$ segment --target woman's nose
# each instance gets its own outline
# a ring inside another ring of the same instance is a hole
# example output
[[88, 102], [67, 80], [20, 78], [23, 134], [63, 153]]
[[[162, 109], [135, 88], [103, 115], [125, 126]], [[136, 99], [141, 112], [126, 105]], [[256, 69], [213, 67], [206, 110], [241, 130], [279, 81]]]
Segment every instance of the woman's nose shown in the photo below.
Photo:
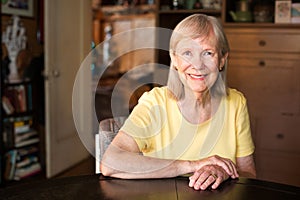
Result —
[[194, 57], [191, 61], [192, 66], [196, 69], [202, 69], [204, 67], [204, 63], [202, 58], [201, 57], [201, 56], [197, 57]]

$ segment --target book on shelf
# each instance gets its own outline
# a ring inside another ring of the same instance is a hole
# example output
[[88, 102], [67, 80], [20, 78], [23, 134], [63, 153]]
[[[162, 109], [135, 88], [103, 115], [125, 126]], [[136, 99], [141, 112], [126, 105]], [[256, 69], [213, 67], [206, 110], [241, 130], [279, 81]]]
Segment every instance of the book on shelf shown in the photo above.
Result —
[[19, 168], [26, 167], [24, 166], [29, 166], [31, 164], [38, 162], [38, 156], [36, 155], [30, 155], [24, 158], [24, 159], [19, 161], [19, 162], [16, 163], [16, 167]]
[[15, 142], [15, 147], [18, 148], [34, 144], [39, 142], [39, 138], [35, 138], [37, 137], [33, 138], [27, 139], [26, 140], [16, 143]]
[[37, 155], [37, 154], [39, 151], [38, 147], [34, 146], [29, 146], [24, 148], [18, 149], [18, 157], [20, 161], [23, 157], [25, 157], [31, 155]]
[[33, 110], [33, 101], [32, 96], [33, 98], [32, 89], [32, 85], [30, 84], [28, 85], [27, 86], [27, 110], [29, 111]]
[[22, 84], [18, 85], [8, 86], [4, 89], [2, 100], [2, 106], [6, 114], [9, 115], [16, 113], [31, 111], [32, 109], [32, 89], [31, 84]]
[[6, 158], [4, 177], [7, 180], [19, 180], [36, 174], [40, 172], [41, 170], [41, 165], [39, 161], [39, 156], [38, 154], [39, 152], [37, 147], [27, 147], [19, 149], [14, 149], [7, 152], [5, 156]]
[[15, 127], [18, 127], [28, 124], [32, 125], [33, 120], [31, 115], [25, 115], [27, 116], [12, 117], [8, 117], [4, 118], [4, 122], [7, 122], [14, 123]]
[[28, 139], [30, 139], [34, 137], [37, 137], [38, 136], [38, 132], [37, 131], [33, 129], [29, 129], [29, 130], [25, 132], [19, 133], [17, 134], [16, 132], [15, 135], [14, 140], [15, 144], [22, 142]]
[[14, 134], [12, 130], [12, 124], [7, 122], [4, 119], [3, 127], [2, 140], [5, 148], [8, 149], [13, 147], [14, 145]]
[[15, 171], [14, 178], [15, 180], [19, 180], [24, 178], [28, 178], [27, 177], [35, 175], [41, 172], [41, 164], [38, 162], [35, 163], [25, 167], [16, 168]]
[[20, 110], [19, 101], [17, 96], [17, 92], [13, 86], [10, 86], [6, 88], [5, 88], [3, 97], [4, 96], [5, 96], [13, 107], [14, 107], [14, 111], [17, 112]]
[[2, 98], [2, 106], [6, 114], [9, 115], [13, 114], [15, 111], [15, 109], [8, 97], [4, 96]]
[[32, 161], [39, 157], [39, 150], [37, 146], [25, 146], [27, 147], [22, 147], [24, 148], [17, 149], [18, 154], [17, 155], [17, 166], [21, 165], [23, 168], [24, 162], [28, 162], [28, 159], [32, 164]]
[[[3, 135], [3, 141], [6, 148], [13, 148], [17, 146], [20, 147], [19, 143], [24, 141], [25, 141], [25, 138], [30, 139], [32, 139], [33, 136], [35, 131], [32, 127], [33, 122], [32, 120], [32, 116], [22, 116], [24, 117], [20, 117], [14, 118], [15, 117], [5, 118], [3, 121], [4, 128]], [[37, 133], [36, 136], [37, 138]], [[22, 140], [23, 137], [23, 141]]]
[[15, 169], [16, 162], [17, 158], [17, 150], [11, 150], [7, 152], [5, 156], [6, 160], [5, 168], [4, 177], [6, 180], [12, 180], [14, 179]]
[[15, 121], [13, 127], [14, 125], [14, 132], [15, 134], [19, 134], [30, 131], [30, 130], [32, 126], [32, 119], [28, 119], [30, 118], [26, 119], [22, 120], [22, 119], [18, 121]]
[[26, 97], [27, 99], [26, 94], [26, 93], [24, 85], [20, 85], [19, 87], [15, 88], [17, 95], [19, 106], [19, 111], [22, 112], [26, 112], [27, 110], [27, 104]]

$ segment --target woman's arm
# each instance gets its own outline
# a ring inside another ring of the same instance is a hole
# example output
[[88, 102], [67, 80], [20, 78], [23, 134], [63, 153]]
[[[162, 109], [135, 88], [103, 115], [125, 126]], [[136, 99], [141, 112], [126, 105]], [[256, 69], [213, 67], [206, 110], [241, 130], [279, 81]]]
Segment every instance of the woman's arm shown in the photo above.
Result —
[[236, 161], [237, 169], [240, 176], [252, 178], [256, 178], [256, 172], [255, 165], [253, 157], [253, 155], [249, 155], [249, 156], [242, 157], [238, 157]]
[[138, 178], [162, 178], [173, 177], [185, 174], [192, 173], [198, 170], [202, 167], [206, 165], [217, 165], [223, 168], [228, 174], [234, 178], [238, 176], [236, 169], [234, 165], [229, 159], [225, 159], [218, 156], [211, 156], [211, 157], [196, 161], [174, 160], [154, 158], [145, 156], [142, 155], [134, 139], [129, 135], [121, 131], [120, 131], [104, 154], [101, 164], [101, 171], [103, 175], [108, 176], [131, 179]]
[[189, 161], [182, 161], [162, 159], [155, 158], [144, 156], [141, 153], [134, 139], [129, 135], [123, 132], [119, 132], [106, 151], [103, 157], [101, 164], [101, 171], [103, 175], [108, 176], [131, 179], [136, 178], [151, 178], [174, 177], [183, 174], [192, 172], [192, 168]]

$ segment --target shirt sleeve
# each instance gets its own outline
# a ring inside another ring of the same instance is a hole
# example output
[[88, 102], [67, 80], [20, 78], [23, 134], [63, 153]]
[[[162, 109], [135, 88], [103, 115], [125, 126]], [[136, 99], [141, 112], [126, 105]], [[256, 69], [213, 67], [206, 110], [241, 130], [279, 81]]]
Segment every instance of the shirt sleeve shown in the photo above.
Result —
[[160, 100], [160, 89], [155, 89], [154, 91], [146, 92], [142, 95], [139, 101], [120, 130], [126, 133], [133, 137], [139, 147], [141, 152], [146, 153], [152, 151], [154, 147], [151, 141], [157, 133], [159, 133], [162, 127], [162, 118], [166, 116], [165, 108], [158, 103]]
[[249, 115], [245, 97], [243, 95], [241, 104], [237, 118], [237, 152], [236, 157], [242, 157], [247, 156], [253, 154], [255, 148], [253, 142], [251, 132]]

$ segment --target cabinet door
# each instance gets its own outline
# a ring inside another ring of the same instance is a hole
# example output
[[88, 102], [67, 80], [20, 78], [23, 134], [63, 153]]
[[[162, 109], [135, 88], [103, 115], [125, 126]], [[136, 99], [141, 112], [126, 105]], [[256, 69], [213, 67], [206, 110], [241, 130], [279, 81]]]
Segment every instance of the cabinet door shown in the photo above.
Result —
[[275, 151], [263, 151], [259, 152], [256, 152], [260, 155], [256, 158], [257, 178], [266, 180], [270, 181], [279, 182], [286, 184], [295, 185], [299, 187], [300, 185], [300, 170], [299, 172], [300, 166], [300, 157], [298, 154], [294, 154]]
[[299, 170], [300, 166], [300, 148], [299, 144], [300, 138], [300, 116], [290, 116], [274, 115], [276, 116], [261, 117], [257, 120], [256, 127], [257, 129], [256, 148], [255, 158], [258, 178], [290, 184], [296, 185], [300, 186], [300, 174]]
[[[279, 151], [284, 152], [292, 154], [300, 154], [300, 148], [299, 144], [300, 138], [300, 116], [292, 116], [274, 115], [266, 117], [262, 116], [257, 121], [256, 127], [258, 132], [261, 133], [257, 137], [257, 148], [262, 149], [260, 150]], [[294, 166], [289, 166], [292, 168]]]
[[282, 59], [284, 56], [280, 54], [270, 54], [272, 55], [265, 54], [257, 55], [249, 53], [247, 54], [242, 54], [236, 53], [229, 59], [228, 72], [228, 83], [230, 87], [236, 88], [244, 93], [247, 99], [248, 99], [249, 109], [257, 115], [261, 114], [266, 115], [278, 114], [287, 115], [295, 115], [300, 113], [300, 98], [299, 69], [300, 61], [293, 59], [286, 60]]

